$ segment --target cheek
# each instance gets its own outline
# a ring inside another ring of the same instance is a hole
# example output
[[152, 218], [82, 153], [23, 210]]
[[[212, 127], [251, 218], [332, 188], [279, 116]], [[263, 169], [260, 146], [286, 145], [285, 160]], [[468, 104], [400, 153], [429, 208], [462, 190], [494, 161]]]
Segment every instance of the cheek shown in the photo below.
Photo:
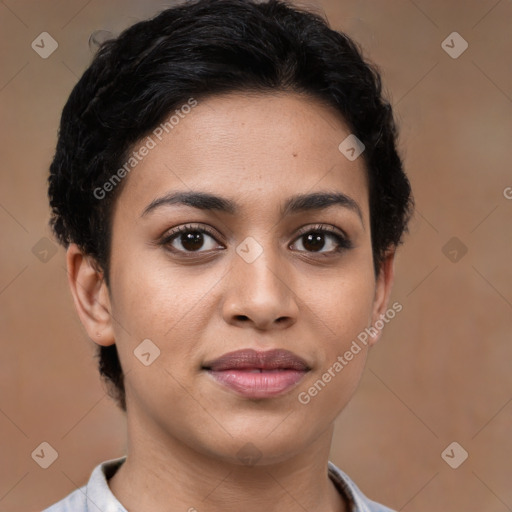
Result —
[[116, 342], [122, 365], [128, 371], [134, 363], [136, 367], [140, 363], [134, 357], [134, 351], [143, 341], [148, 339], [160, 350], [159, 363], [163, 363], [169, 368], [180, 368], [179, 361], [191, 361], [200, 339], [198, 334], [203, 331], [211, 313], [208, 308], [211, 303], [210, 294], [219, 278], [217, 273], [199, 272], [191, 267], [173, 269], [159, 261], [152, 260], [147, 258], [133, 258], [122, 261], [117, 260], [116, 272], [112, 280], [112, 289], [115, 299], [112, 303], [112, 312], [115, 323]]
[[323, 417], [324, 421], [333, 421], [350, 401], [357, 387], [365, 366], [369, 346], [364, 339], [364, 330], [370, 323], [372, 300], [372, 290], [371, 286], [364, 290], [359, 287], [345, 286], [330, 292], [329, 299], [324, 301], [313, 310], [312, 318], [321, 318], [319, 323], [323, 334], [318, 336], [318, 348], [314, 351], [318, 364], [313, 373], [296, 392], [296, 400], [303, 409], [306, 422], [308, 414], [315, 417]]
[[307, 302], [309, 307], [336, 345], [341, 349], [347, 340], [351, 339], [370, 324], [374, 301], [375, 285], [372, 272], [350, 272], [346, 271], [338, 277], [333, 276], [310, 288], [305, 296], [309, 297]]
[[319, 348], [315, 352], [319, 364], [309, 379], [297, 391], [297, 400], [308, 411], [315, 415], [327, 415], [333, 421], [351, 399], [357, 387], [364, 369], [368, 352], [368, 335], [364, 330], [370, 325], [374, 290], [372, 280], [346, 281], [327, 290], [327, 298], [312, 303], [312, 313], [311, 318], [317, 321], [322, 333], [318, 337]]

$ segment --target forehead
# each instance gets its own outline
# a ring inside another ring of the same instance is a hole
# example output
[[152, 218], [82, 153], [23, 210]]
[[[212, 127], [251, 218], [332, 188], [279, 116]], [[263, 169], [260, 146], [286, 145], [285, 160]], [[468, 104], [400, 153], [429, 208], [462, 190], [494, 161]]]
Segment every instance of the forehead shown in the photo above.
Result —
[[339, 145], [351, 133], [339, 113], [311, 97], [294, 93], [231, 93], [183, 104], [195, 106], [180, 109], [170, 114], [163, 123], [135, 146], [137, 162], [127, 175], [116, 209], [125, 208], [140, 215], [155, 198], [172, 191], [203, 191], [234, 199], [243, 208], [272, 206], [283, 203], [283, 198], [299, 193], [330, 190], [347, 194], [359, 203], [366, 224], [368, 209], [366, 168], [362, 157], [350, 162], [339, 150]]

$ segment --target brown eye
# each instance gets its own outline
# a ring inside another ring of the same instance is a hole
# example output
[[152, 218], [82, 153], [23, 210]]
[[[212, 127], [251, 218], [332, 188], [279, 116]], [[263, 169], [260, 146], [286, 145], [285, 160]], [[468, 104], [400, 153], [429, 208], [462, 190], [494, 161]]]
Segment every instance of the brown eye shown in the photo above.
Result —
[[333, 231], [333, 229], [323, 227], [321, 228], [314, 228], [300, 234], [295, 243], [300, 242], [298, 250], [302, 252], [309, 252], [325, 254], [326, 253], [335, 253], [343, 250], [352, 248], [352, 244], [349, 239]]
[[196, 231], [192, 232], [182, 233], [179, 238], [181, 245], [188, 251], [197, 251], [203, 246], [204, 242], [204, 237], [203, 233]]
[[193, 227], [189, 226], [183, 226], [175, 229], [162, 240], [162, 245], [168, 246], [173, 252], [190, 253], [196, 252], [200, 253], [209, 251], [219, 247], [220, 245], [212, 234], [204, 228]]

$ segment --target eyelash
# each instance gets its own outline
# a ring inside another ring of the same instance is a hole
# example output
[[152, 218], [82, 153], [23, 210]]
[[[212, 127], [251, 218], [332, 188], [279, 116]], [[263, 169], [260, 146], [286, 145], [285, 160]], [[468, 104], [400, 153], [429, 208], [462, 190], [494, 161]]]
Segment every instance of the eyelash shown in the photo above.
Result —
[[[337, 245], [337, 249], [325, 252], [305, 251], [298, 251], [321, 257], [328, 257], [353, 248], [353, 244], [349, 238], [340, 234], [331, 226], [322, 224], [318, 224], [311, 227], [301, 228], [293, 243], [294, 243], [302, 237], [308, 234], [317, 233], [326, 234], [334, 238]], [[197, 257], [198, 254], [210, 252], [208, 251], [183, 251], [169, 246], [176, 237], [184, 233], [197, 232], [209, 235], [218, 243], [215, 233], [207, 227], [203, 227], [187, 224], [173, 229], [173, 230], [165, 235], [161, 241], [160, 245], [168, 247], [171, 252], [186, 256], [184, 257]]]

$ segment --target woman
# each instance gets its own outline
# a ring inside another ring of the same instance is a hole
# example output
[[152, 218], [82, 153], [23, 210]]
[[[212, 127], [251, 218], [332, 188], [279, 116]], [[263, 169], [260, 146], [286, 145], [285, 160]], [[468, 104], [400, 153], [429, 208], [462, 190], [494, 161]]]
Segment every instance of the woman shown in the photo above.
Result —
[[375, 344], [390, 313], [401, 306], [389, 306], [395, 252], [406, 230], [413, 206], [410, 186], [396, 150], [396, 131], [391, 108], [382, 96], [379, 73], [363, 60], [355, 44], [345, 35], [330, 29], [322, 18], [277, 0], [198, 0], [167, 9], [153, 19], [133, 25], [114, 40], [105, 42], [72, 92], [63, 110], [56, 153], [50, 169], [49, 188], [53, 231], [66, 248], [69, 282], [80, 319], [99, 349], [100, 370], [120, 408], [126, 412], [128, 431], [127, 456], [104, 462], [94, 469], [88, 484], [46, 510], [53, 512], [94, 510], [167, 511], [285, 510], [382, 512], [391, 510], [367, 498], [347, 475], [328, 460], [334, 421], [350, 400], [362, 374], [368, 350]]

